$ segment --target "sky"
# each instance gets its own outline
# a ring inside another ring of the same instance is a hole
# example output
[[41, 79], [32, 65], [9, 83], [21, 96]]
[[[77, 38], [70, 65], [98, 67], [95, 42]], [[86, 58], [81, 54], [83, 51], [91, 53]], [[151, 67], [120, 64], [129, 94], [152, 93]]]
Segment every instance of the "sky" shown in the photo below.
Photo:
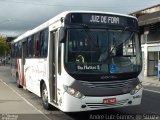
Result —
[[155, 5], [160, 4], [160, 0], [0, 0], [0, 35], [9, 36], [9, 37], [14, 36], [12, 37], [17, 36], [40, 25], [41, 24], [50, 19], [56, 15], [64, 11], [71, 10], [86, 10], [99, 11], [112, 12], [124, 14], [128, 14]]

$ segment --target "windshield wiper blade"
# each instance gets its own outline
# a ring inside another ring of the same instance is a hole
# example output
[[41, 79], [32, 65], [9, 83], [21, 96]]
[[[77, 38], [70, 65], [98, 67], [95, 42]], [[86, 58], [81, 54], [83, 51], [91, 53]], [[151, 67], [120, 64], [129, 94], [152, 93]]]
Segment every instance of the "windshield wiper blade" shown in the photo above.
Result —
[[[121, 41], [122, 42], [115, 44], [117, 45], [113, 45], [115, 46], [110, 50], [108, 56], [109, 54], [108, 58], [109, 57], [111, 53], [112, 53], [114, 49], [120, 46], [129, 39], [125, 39], [127, 40]], [[117, 38], [119, 39], [116, 41], [120, 41], [121, 37], [125, 31], [129, 30], [129, 28], [127, 27], [125, 27], [122, 32], [121, 32]], [[131, 34], [131, 36], [132, 36], [132, 35]]]
[[[119, 47], [120, 46], [125, 42], [129, 40], [133, 35], [133, 32], [135, 31], [132, 31], [132, 34], [126, 39], [115, 45], [108, 53], [108, 56], [104, 59], [106, 60], [111, 57], [113, 50]], [[124, 32], [128, 30], [129, 31], [131, 31], [128, 27], [125, 27], [121, 33], [119, 34], [117, 42], [118, 41], [120, 41], [121, 37], [124, 33]]]

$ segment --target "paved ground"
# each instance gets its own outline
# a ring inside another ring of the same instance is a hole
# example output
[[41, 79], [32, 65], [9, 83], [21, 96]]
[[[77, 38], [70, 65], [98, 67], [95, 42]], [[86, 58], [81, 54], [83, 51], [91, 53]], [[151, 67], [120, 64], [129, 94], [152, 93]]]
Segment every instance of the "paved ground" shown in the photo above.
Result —
[[155, 77], [143, 77], [143, 81], [142, 84], [146, 86], [151, 86], [160, 87], [160, 81], [157, 76], [153, 76]]
[[[51, 111], [47, 111], [43, 109], [41, 101], [41, 98], [38, 97], [32, 93], [29, 92], [22, 89], [18, 89], [16, 86], [16, 82], [11, 78], [9, 70], [9, 67], [0, 66], [0, 79], [4, 81], [0, 81], [0, 113], [2, 112], [0, 115], [0, 120], [12, 120], [15, 118], [14, 120], [17, 120], [16, 117], [18, 117], [18, 120], [39, 120], [45, 119], [54, 120], [94, 120], [91, 118], [98, 117], [100, 114], [102, 117], [106, 117], [106, 118], [99, 120], [107, 120], [107, 116], [108, 117], [113, 116], [120, 116], [133, 115], [134, 119], [138, 115], [138, 120], [140, 120], [139, 118], [142, 118], [146, 120], [151, 120], [146, 117], [148, 115], [150, 118], [150, 115], [160, 115], [160, 104], [159, 105], [160, 97], [160, 87], [157, 87], [160, 83], [156, 77], [143, 77], [142, 79], [145, 91], [144, 89], [143, 93], [142, 104], [138, 106], [127, 107], [112, 109], [101, 110], [88, 112], [84, 112], [72, 113], [73, 114], [67, 113], [63, 113], [62, 111], [55, 109]], [[6, 108], [6, 111], [11, 111], [7, 114], [3, 114], [3, 107], [4, 107], [4, 111]], [[14, 109], [11, 109], [12, 105]], [[159, 116], [158, 120], [160, 120], [160, 116]], [[1, 102], [2, 99], [2, 104]], [[9, 118], [11, 119], [6, 119]], [[130, 119], [125, 119], [128, 120]]]
[[15, 92], [11, 89], [9, 88], [7, 84], [3, 83], [3, 82], [0, 78], [0, 106], [1, 110], [0, 108], [0, 113], [6, 113], [17, 114], [15, 113], [24, 114], [33, 114], [31, 113], [36, 114], [40, 113], [35, 109], [34, 108], [34, 107], [30, 105]]
[[[46, 120], [48, 119], [42, 112], [37, 109], [30, 103], [22, 97], [13, 89], [6, 84], [7, 83], [2, 80], [3, 79], [1, 75], [0, 78], [0, 120], [27, 120], [31, 118], [35, 120]], [[0, 73], [5, 72], [6, 67], [2, 66], [0, 66]]]

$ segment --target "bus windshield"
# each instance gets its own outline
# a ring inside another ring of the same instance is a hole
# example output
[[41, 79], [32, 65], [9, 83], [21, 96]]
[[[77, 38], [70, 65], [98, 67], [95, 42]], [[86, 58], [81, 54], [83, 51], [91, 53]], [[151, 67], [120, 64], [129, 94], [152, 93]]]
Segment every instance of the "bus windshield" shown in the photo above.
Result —
[[132, 31], [126, 30], [120, 29], [122, 30], [106, 29], [69, 29], [68, 31], [68, 35], [67, 40], [65, 46], [65, 66], [68, 72], [75, 73], [86, 73], [84, 74], [91, 73], [120, 73], [135, 72], [139, 72], [141, 69], [141, 54], [140, 41], [137, 33]]

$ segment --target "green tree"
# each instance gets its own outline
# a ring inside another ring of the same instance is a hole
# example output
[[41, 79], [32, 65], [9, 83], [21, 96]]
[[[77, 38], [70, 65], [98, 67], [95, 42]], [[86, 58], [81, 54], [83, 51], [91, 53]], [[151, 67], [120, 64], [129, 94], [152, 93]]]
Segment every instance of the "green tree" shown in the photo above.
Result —
[[1, 34], [0, 37], [0, 56], [4, 56], [9, 54], [10, 49], [9, 46], [6, 41], [7, 39], [7, 38], [2, 36]]

